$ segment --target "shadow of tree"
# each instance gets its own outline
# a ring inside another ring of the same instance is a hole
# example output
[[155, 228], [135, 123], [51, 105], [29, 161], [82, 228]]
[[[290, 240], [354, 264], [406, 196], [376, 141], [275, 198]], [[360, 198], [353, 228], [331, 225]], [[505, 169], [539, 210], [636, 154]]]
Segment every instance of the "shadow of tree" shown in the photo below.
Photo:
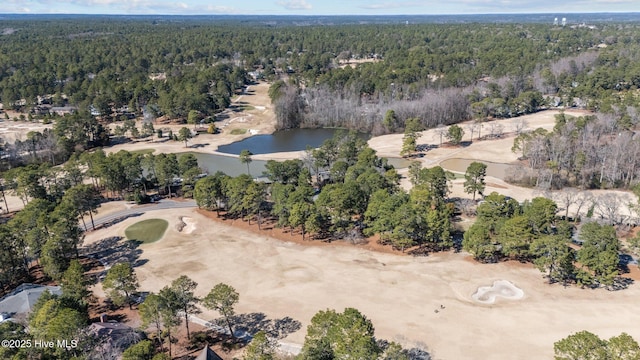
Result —
[[109, 267], [114, 264], [121, 262], [129, 262], [134, 268], [144, 264], [149, 260], [140, 258], [142, 251], [138, 246], [142, 243], [138, 241], [131, 241], [123, 240], [123, 237], [119, 236], [114, 236], [99, 240], [98, 242], [83, 247], [79, 250], [81, 255], [96, 259], [102, 262], [105, 267]]
[[416, 147], [416, 151], [423, 152], [423, 151], [427, 151], [438, 148], [439, 146], [435, 144], [418, 144]]
[[[419, 342], [414, 345], [414, 347], [410, 348], [406, 348], [401, 352], [410, 360], [432, 360], [430, 353], [426, 350], [427, 348], [426, 344]], [[389, 347], [390, 343], [388, 340], [382, 339], [377, 339], [376, 341], [378, 346], [384, 351]], [[404, 339], [404, 337], [401, 338]]]
[[[301, 323], [298, 321], [290, 317], [286, 317], [279, 319], [268, 319], [264, 313], [248, 313], [246, 314], [240, 314], [232, 316], [230, 320], [234, 328], [234, 333], [237, 332], [241, 333], [244, 332], [249, 334], [252, 336], [260, 331], [265, 331], [268, 336], [277, 339], [282, 339], [291, 334], [301, 329]], [[217, 325], [226, 327], [225, 320], [221, 318], [214, 321]]]
[[[101, 229], [106, 228], [121, 222], [129, 218], [141, 216], [144, 213], [131, 213], [133, 214], [128, 214], [114, 219], [105, 223], [96, 225], [96, 229]], [[89, 231], [90, 224], [86, 224], [88, 229], [84, 229]]]
[[608, 290], [613, 291], [617, 291], [626, 289], [635, 282], [634, 281], [634, 280], [630, 278], [624, 277], [616, 277], [613, 284], [608, 289]]
[[244, 346], [244, 343], [237, 341], [239, 340], [230, 336], [230, 335], [214, 331], [215, 330], [206, 330], [202, 331], [196, 331], [191, 334], [191, 340], [189, 344], [188, 349], [199, 352], [205, 345], [219, 344], [225, 352], [236, 349], [240, 346]]
[[635, 265], [637, 265], [637, 262], [631, 255], [627, 254], [619, 254], [619, 266], [618, 266], [621, 273], [629, 273], [630, 271], [629, 266], [630, 264]]

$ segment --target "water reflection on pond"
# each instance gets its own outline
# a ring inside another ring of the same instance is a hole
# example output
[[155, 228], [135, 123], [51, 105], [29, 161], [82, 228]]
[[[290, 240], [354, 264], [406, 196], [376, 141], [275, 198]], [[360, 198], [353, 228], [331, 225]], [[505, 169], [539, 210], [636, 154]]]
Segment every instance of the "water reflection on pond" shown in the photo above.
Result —
[[[339, 131], [345, 132], [347, 130], [335, 129], [318, 128], [316, 129], [294, 129], [274, 132], [273, 134], [255, 135], [227, 145], [218, 146], [218, 151], [220, 152], [238, 155], [244, 148], [254, 154], [264, 154], [305, 150], [308, 146], [315, 148], [319, 147], [324, 141], [331, 138]], [[358, 134], [364, 139], [368, 139], [369, 136], [365, 134]]]
[[[247, 165], [240, 162], [239, 158], [235, 157], [213, 154], [200, 153], [190, 152], [196, 157], [199, 166], [210, 174], [213, 174], [218, 171], [222, 171], [226, 174], [234, 177], [243, 174], [247, 174]], [[261, 176], [265, 169], [266, 161], [258, 160], [253, 160], [249, 165], [249, 171], [252, 176]]]
[[444, 169], [456, 172], [465, 173], [468, 166], [473, 162], [481, 162], [487, 165], [487, 169], [486, 174], [489, 176], [495, 177], [500, 179], [504, 179], [507, 172], [513, 165], [503, 163], [499, 163], [484, 161], [470, 159], [452, 158], [453, 159], [448, 159], [441, 162], [440, 165]]

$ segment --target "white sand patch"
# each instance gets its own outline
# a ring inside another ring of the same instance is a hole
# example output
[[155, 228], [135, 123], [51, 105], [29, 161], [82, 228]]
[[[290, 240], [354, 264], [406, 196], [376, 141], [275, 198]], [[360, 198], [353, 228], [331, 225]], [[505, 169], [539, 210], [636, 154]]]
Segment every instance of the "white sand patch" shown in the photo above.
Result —
[[517, 300], [522, 299], [524, 295], [524, 291], [509, 281], [505, 280], [496, 280], [492, 286], [487, 286], [479, 287], [472, 297], [475, 301], [485, 304], [491, 304], [495, 303], [496, 299], [500, 297], [511, 300]]
[[182, 220], [185, 224], [181, 232], [185, 234], [191, 234], [196, 228], [196, 222], [193, 218], [189, 217], [182, 217]]
[[259, 134], [260, 130], [256, 129], [249, 129], [249, 133], [252, 135], [254, 135]]

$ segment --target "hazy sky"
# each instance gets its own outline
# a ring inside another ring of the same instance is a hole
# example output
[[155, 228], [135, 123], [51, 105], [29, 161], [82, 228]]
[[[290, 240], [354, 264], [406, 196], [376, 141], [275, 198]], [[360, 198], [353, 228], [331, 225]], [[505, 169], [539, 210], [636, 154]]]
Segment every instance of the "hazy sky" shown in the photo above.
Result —
[[373, 0], [228, 0], [185, 0], [179, 1], [157, 0], [0, 0], [0, 13], [63, 13], [86, 14], [251, 14], [259, 15], [280, 14], [325, 15], [345, 15], [360, 14], [364, 15], [405, 14], [465, 14], [488, 13], [563, 13], [570, 12], [640, 12], [640, 0], [417, 0], [413, 1]]

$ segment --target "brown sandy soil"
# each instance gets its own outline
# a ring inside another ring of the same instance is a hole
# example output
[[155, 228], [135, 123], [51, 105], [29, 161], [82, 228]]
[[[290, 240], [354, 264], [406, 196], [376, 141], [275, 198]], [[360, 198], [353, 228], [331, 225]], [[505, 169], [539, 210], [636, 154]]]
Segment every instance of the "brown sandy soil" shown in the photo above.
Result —
[[[456, 158], [475, 159], [498, 162], [507, 163], [517, 160], [518, 155], [511, 152], [514, 136], [514, 125], [524, 120], [528, 125], [524, 130], [534, 130], [541, 127], [550, 130], [556, 125], [554, 116], [561, 112], [557, 110], [547, 110], [536, 113], [515, 118], [492, 121], [504, 125], [504, 138], [495, 140], [477, 140], [477, 131], [474, 135], [474, 142], [466, 147], [444, 147], [429, 150], [423, 158], [418, 158], [426, 165], [435, 165], [448, 158]], [[390, 134], [369, 139], [369, 146], [377, 151], [378, 156], [393, 157], [400, 157], [403, 134]], [[440, 136], [436, 133], [436, 129], [430, 129], [422, 132], [417, 141], [418, 145], [423, 144], [440, 145]], [[471, 135], [466, 126], [469, 122], [459, 124], [466, 131], [462, 141], [468, 141]], [[576, 116], [585, 116], [585, 111], [566, 110], [565, 114]], [[488, 123], [483, 123], [482, 136], [488, 133]]]
[[8, 205], [9, 212], [13, 212], [24, 209], [24, 204], [22, 200], [18, 196], [14, 195], [11, 191], [7, 191], [6, 190], [5, 195], [7, 202], [6, 206], [4, 200], [5, 199], [0, 198], [0, 208], [1, 206], [3, 213]]
[[[625, 332], [640, 338], [640, 314], [635, 310], [640, 288], [637, 283], [622, 291], [590, 290], [546, 284], [541, 273], [530, 265], [507, 263], [484, 265], [468, 260], [468, 255], [451, 253], [437, 254], [426, 257], [414, 257], [370, 251], [358, 246], [308, 246], [292, 242], [284, 242], [268, 236], [266, 232], [256, 233], [210, 219], [194, 209], [171, 209], [146, 214], [88, 234], [85, 242], [90, 244], [108, 236], [123, 235], [125, 228], [135, 222], [149, 218], [164, 218], [171, 223], [164, 238], [155, 243], [142, 245], [140, 259], [147, 261], [136, 269], [142, 290], [157, 291], [182, 274], [186, 274], [200, 284], [196, 291], [196, 296], [204, 296], [218, 282], [229, 283], [241, 293], [236, 313], [264, 312], [268, 319], [279, 319], [288, 316], [303, 323], [301, 329], [287, 337], [285, 341], [301, 344], [310, 318], [319, 310], [330, 308], [341, 310], [346, 307], [356, 307], [374, 321], [377, 337], [398, 341], [409, 347], [427, 343], [430, 352], [438, 359], [530, 359], [532, 353], [541, 358], [552, 358], [554, 341], [581, 330], [588, 330], [606, 338]], [[479, 287], [492, 285], [495, 280], [508, 280], [525, 292], [521, 300], [497, 299], [494, 305], [484, 305], [473, 301], [471, 296]], [[188, 217], [195, 227], [191, 234], [178, 233], [174, 227], [180, 216]], [[209, 320], [219, 317], [217, 313], [205, 310], [199, 317]]]
[[[211, 153], [216, 151], [218, 146], [228, 144], [256, 134], [268, 134], [275, 131], [275, 116], [268, 95], [269, 83], [261, 82], [247, 87], [244, 93], [233, 98], [231, 108], [224, 111], [219, 117], [224, 119], [215, 123], [222, 132], [218, 134], [200, 134], [188, 141], [188, 149], [183, 142], [175, 141], [170, 141], [165, 138], [158, 141], [155, 137], [152, 141], [144, 140], [118, 145], [105, 149], [109, 153], [124, 150], [131, 151], [149, 149], [155, 149], [155, 153], [174, 153], [187, 151]], [[156, 124], [155, 129], [162, 129], [165, 134], [171, 129], [175, 135], [183, 126], [192, 129], [193, 125], [186, 124], [174, 125]], [[232, 135], [231, 131], [235, 129], [245, 129], [247, 133], [240, 135]], [[136, 126], [141, 127], [140, 120]], [[119, 125], [115, 122], [111, 127]]]
[[339, 67], [340, 68], [345, 68], [348, 66], [352, 68], [355, 68], [359, 65], [365, 63], [374, 63], [382, 61], [381, 59], [369, 58], [365, 59], [356, 59], [340, 60], [338, 61]]
[[112, 308], [109, 304], [105, 303], [104, 299], [100, 298], [91, 303], [88, 308], [89, 314], [90, 322], [100, 322], [100, 315], [106, 315], [107, 321], [116, 321], [124, 323], [134, 328], [140, 327], [142, 323], [137, 307], [133, 305], [133, 310], [126, 306], [119, 308]]
[[260, 236], [267, 236], [281, 241], [294, 243], [305, 246], [332, 247], [351, 247], [355, 246], [372, 251], [397, 254], [402, 255], [401, 251], [394, 250], [389, 246], [385, 246], [377, 242], [378, 238], [377, 236], [367, 239], [363, 239], [363, 243], [355, 245], [344, 241], [334, 241], [311, 239], [307, 233], [303, 241], [301, 231], [298, 227], [292, 231], [289, 227], [283, 228], [278, 228], [275, 221], [267, 219], [262, 220], [260, 230], [258, 227], [256, 220], [252, 219], [251, 224], [247, 221], [239, 219], [225, 219], [223, 211], [220, 217], [217, 216], [215, 211], [211, 212], [206, 210], [196, 209], [198, 213], [214, 221], [237, 228], [253, 232]]
[[[41, 123], [36, 122], [22, 121], [4, 120], [4, 115], [3, 112], [0, 116], [0, 139], [6, 143], [13, 143], [17, 140], [27, 140], [27, 133], [31, 131], [36, 131], [41, 132], [47, 128], [53, 128], [51, 124], [46, 125]], [[9, 111], [8, 113], [11, 117], [18, 116], [21, 114]]]

